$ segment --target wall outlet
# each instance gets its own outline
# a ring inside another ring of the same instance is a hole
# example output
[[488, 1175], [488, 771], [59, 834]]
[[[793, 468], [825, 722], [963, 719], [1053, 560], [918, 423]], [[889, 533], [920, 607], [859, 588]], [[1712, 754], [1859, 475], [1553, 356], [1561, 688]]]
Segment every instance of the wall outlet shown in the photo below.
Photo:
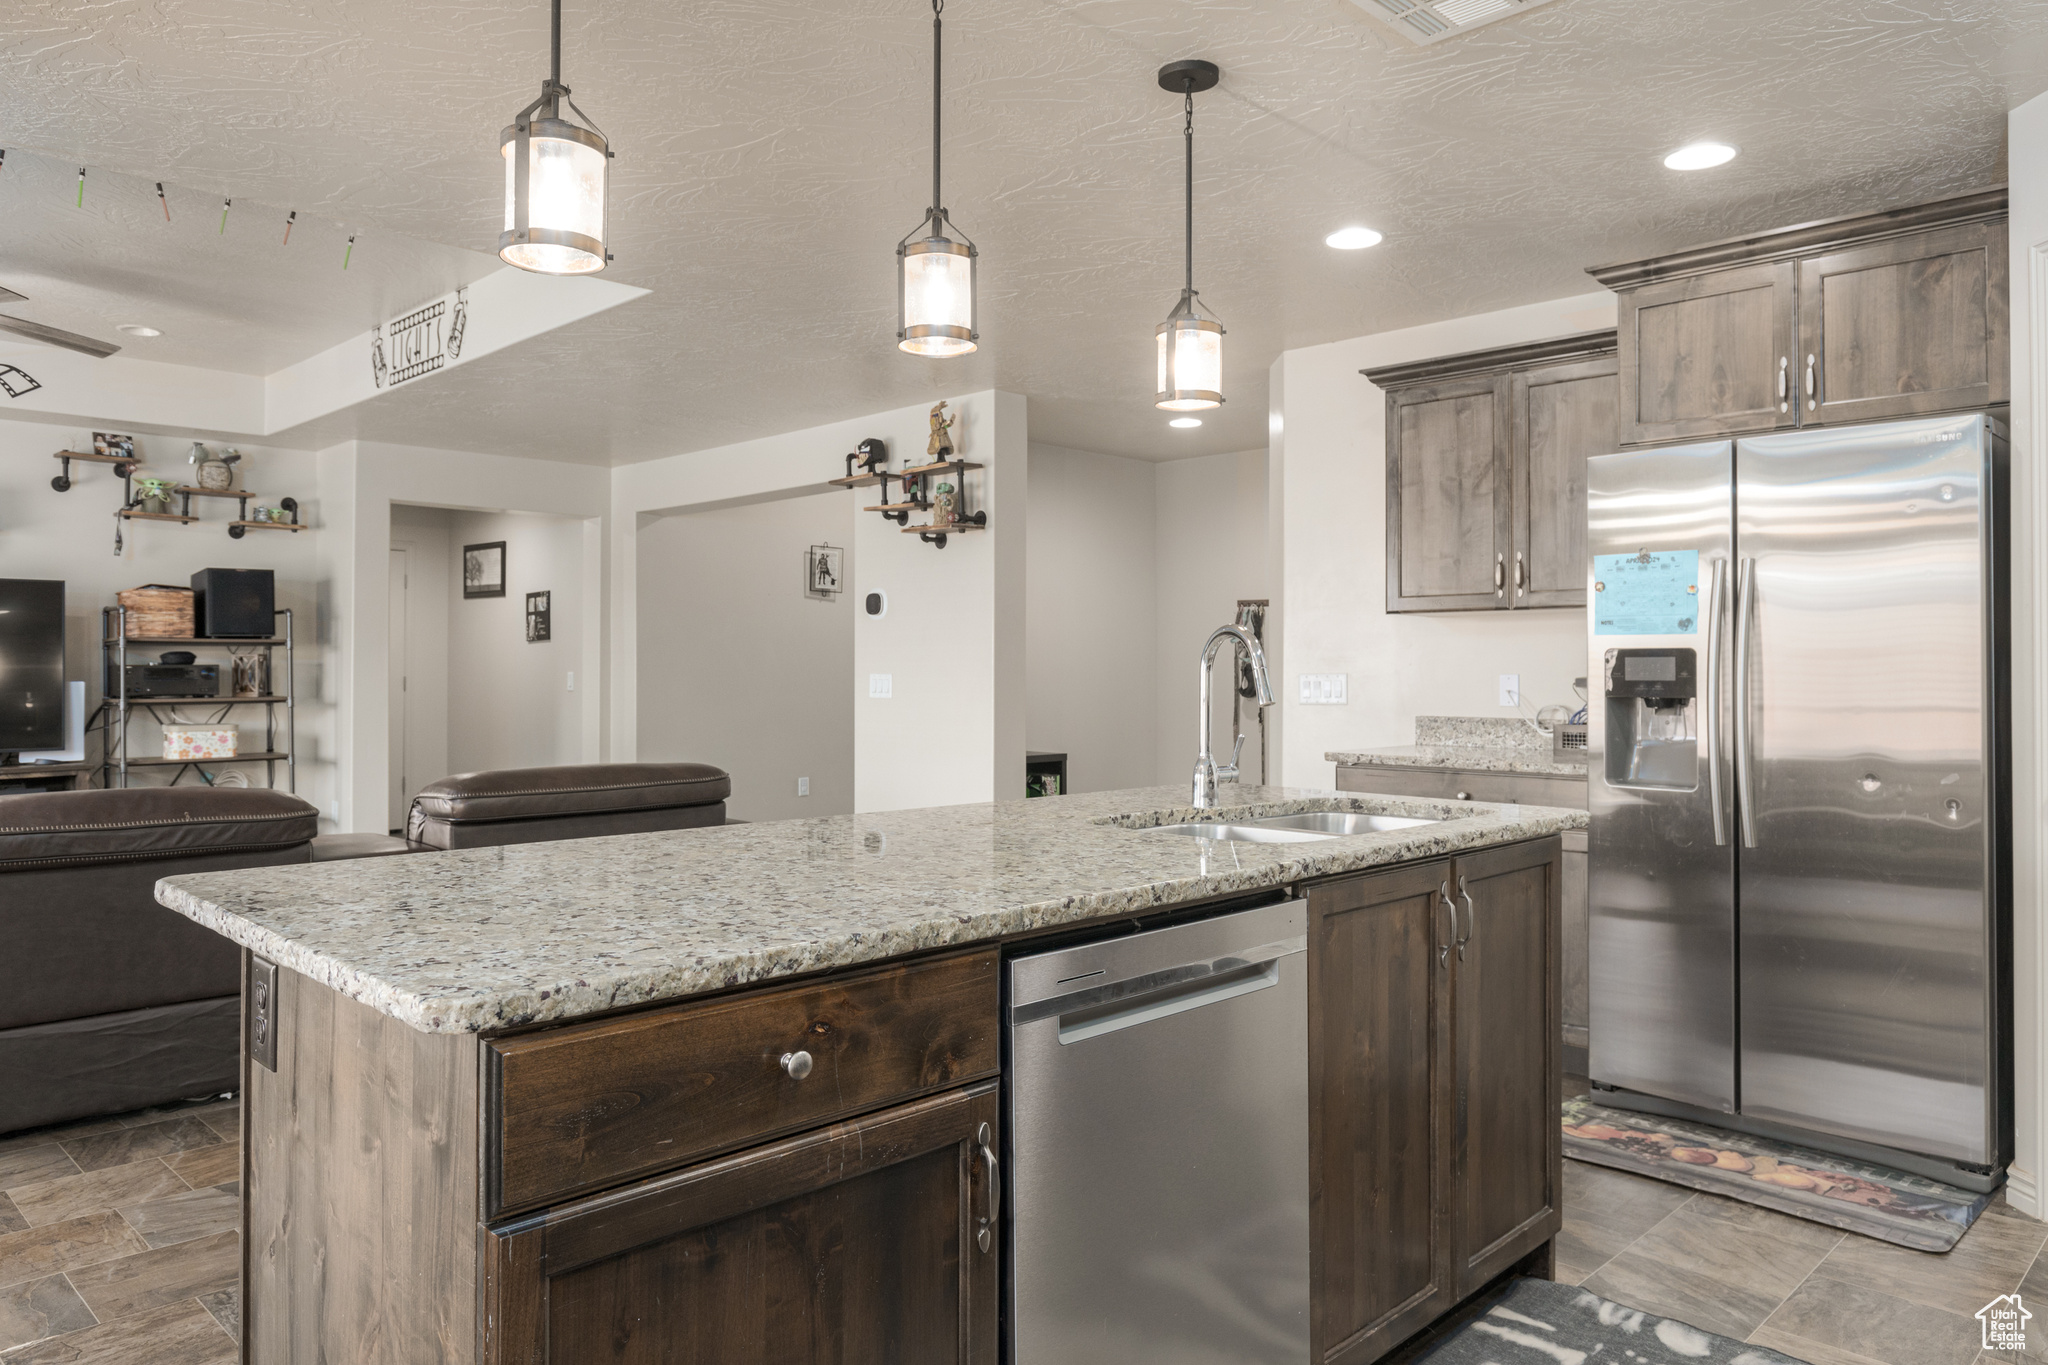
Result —
[[1503, 674], [1498, 676], [1498, 704], [1503, 707], [1518, 707], [1520, 701], [1519, 674]]
[[575, 675], [573, 671], [567, 672], [567, 691], [574, 692], [575, 688]]
[[893, 674], [871, 673], [869, 677], [869, 698], [891, 698], [893, 694]]
[[806, 776], [802, 776], [797, 779], [797, 795], [800, 797], [807, 797], [810, 793], [810, 779]]
[[1348, 674], [1299, 674], [1300, 704], [1337, 705], [1348, 704], [1347, 691]]

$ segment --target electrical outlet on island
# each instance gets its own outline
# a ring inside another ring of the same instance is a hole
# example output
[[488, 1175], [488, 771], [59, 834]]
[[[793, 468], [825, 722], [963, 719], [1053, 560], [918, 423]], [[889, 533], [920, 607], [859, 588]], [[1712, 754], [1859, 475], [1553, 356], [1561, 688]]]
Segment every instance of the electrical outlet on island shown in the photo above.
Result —
[[1519, 674], [1503, 674], [1498, 676], [1498, 704], [1503, 707], [1518, 707], [1520, 702], [1519, 681]]
[[800, 776], [797, 780], [797, 797], [808, 797], [810, 793], [810, 779], [806, 776]]

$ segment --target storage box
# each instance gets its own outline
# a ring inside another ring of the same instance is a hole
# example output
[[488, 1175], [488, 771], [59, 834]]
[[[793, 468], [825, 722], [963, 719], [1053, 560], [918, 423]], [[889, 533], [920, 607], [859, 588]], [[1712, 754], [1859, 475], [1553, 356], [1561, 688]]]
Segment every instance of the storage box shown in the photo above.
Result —
[[168, 760], [187, 761], [217, 760], [236, 757], [239, 751], [239, 727], [232, 725], [165, 725], [163, 729], [163, 757]]
[[189, 640], [195, 636], [194, 594], [191, 588], [163, 585], [146, 585], [117, 593], [117, 600], [126, 613], [126, 635], [128, 639]]

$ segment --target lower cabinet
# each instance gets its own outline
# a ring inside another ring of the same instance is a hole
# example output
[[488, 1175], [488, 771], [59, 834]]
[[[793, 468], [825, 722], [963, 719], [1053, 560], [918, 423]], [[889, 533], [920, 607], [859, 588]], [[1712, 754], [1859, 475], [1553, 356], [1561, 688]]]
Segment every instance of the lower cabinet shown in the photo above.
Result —
[[1327, 883], [1310, 891], [1311, 1262], [1313, 1358], [1321, 1365], [1367, 1365], [1547, 1242], [1561, 1224], [1561, 1136], [1556, 1106], [1561, 1080], [1559, 958], [1562, 855], [1554, 838]]
[[557, 1208], [480, 1234], [484, 1359], [495, 1365], [783, 1365], [993, 1365], [997, 1359], [1000, 1237], [980, 1238], [998, 1208], [998, 1086], [991, 1081], [903, 1105]]

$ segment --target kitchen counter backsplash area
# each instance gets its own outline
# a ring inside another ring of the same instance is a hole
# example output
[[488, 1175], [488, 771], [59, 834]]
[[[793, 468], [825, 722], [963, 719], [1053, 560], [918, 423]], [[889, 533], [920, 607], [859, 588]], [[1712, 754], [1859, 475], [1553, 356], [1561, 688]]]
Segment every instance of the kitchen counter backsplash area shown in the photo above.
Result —
[[[1185, 809], [1187, 791], [1173, 787], [506, 846], [182, 876], [158, 883], [159, 902], [263, 956], [426, 1032], [488, 1031], [1005, 936], [1366, 868], [1540, 837], [1585, 825], [1583, 811], [1227, 784], [1222, 808], [1200, 813]], [[1233, 843], [1115, 827], [1106, 819], [1136, 812], [1171, 820], [1251, 818], [1330, 808], [1419, 817], [1432, 822], [1389, 832], [1288, 843]]]
[[1552, 737], [1525, 719], [1507, 717], [1418, 716], [1415, 744], [1354, 751], [1329, 751], [1324, 759], [1342, 765], [1373, 765], [1492, 772], [1504, 772], [1578, 777], [1586, 773], [1584, 756], [1559, 757], [1554, 754]]

